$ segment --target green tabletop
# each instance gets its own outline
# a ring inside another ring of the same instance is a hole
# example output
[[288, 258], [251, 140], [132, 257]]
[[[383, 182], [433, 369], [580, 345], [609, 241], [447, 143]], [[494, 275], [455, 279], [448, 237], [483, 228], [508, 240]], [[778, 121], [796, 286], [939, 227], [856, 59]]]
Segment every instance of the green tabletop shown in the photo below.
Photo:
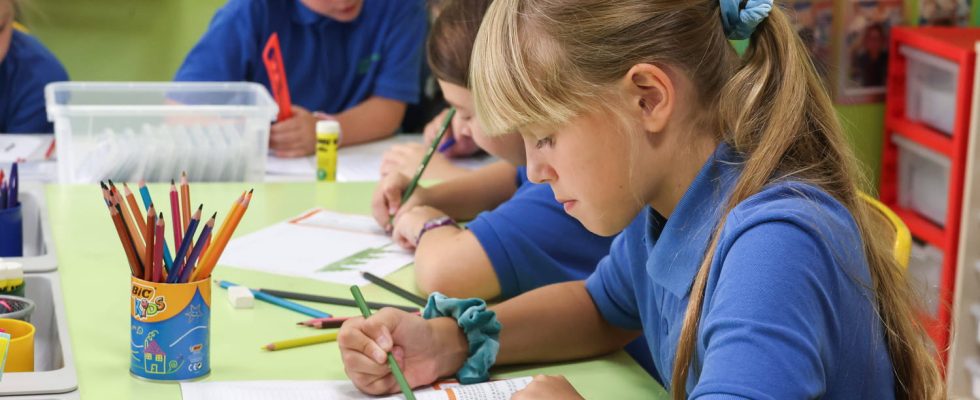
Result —
[[[174, 399], [180, 396], [179, 385], [171, 383], [151, 383], [131, 377], [128, 371], [130, 360], [129, 272], [125, 257], [97, 186], [51, 185], [46, 190], [67, 312], [67, 316], [82, 398], [99, 399], [115, 398]], [[260, 346], [272, 341], [325, 333], [295, 325], [308, 317], [258, 301], [253, 309], [235, 311], [226, 299], [225, 290], [213, 285], [211, 306], [211, 374], [205, 380], [346, 380], [337, 345], [332, 343], [274, 352], [260, 351]], [[279, 222], [315, 206], [336, 211], [367, 214], [373, 182], [336, 184], [286, 183], [282, 184], [257, 184], [252, 202], [236, 233], [242, 235]], [[581, 362], [501, 368], [494, 371], [494, 377], [516, 377], [541, 374], [564, 374], [580, 392], [591, 398], [667, 398], [664, 390], [622, 351], [611, 355]], [[219, 266], [212, 276], [249, 286], [349, 297], [348, 288], [342, 285]], [[246, 183], [229, 184], [192, 184], [193, 205], [204, 203], [206, 214], [219, 211], [219, 222], [242, 190], [254, 187]], [[408, 303], [372, 284], [362, 289], [367, 300], [404, 304]], [[397, 285], [417, 291], [412, 278], [412, 270], [409, 266], [389, 276]], [[338, 316], [360, 315], [356, 308], [303, 303]], [[168, 188], [160, 185], [149, 187], [156, 202], [166, 202]]]

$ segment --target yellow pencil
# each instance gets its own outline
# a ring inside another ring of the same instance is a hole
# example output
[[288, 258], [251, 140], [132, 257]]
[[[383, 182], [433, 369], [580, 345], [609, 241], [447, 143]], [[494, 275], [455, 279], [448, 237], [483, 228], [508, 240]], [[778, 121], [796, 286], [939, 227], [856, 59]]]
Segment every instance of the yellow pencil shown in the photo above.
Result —
[[274, 351], [310, 345], [335, 341], [337, 338], [337, 332], [307, 337], [274, 342], [263, 346], [262, 349], [270, 351]]

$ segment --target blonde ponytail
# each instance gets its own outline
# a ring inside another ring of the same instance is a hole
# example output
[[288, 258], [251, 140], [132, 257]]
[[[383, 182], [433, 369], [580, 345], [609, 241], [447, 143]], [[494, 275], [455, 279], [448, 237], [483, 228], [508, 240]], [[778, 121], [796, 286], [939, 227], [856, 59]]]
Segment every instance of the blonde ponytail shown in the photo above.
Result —
[[[559, 126], [609, 100], [603, 96], [636, 64], [645, 63], [667, 66], [684, 74], [697, 85], [696, 101], [705, 110], [718, 110], [716, 121], [706, 121], [705, 126], [718, 127], [717, 135], [745, 158], [742, 172], [721, 215], [776, 180], [791, 179], [817, 186], [843, 204], [851, 213], [859, 228], [870, 273], [875, 309], [881, 321], [896, 381], [895, 393], [898, 399], [944, 399], [945, 389], [935, 363], [926, 345], [929, 340], [917, 319], [913, 293], [891, 251], [889, 229], [859, 197], [857, 164], [846, 142], [832, 104], [806, 50], [783, 12], [775, 7], [756, 28], [746, 54], [740, 60], [723, 33], [718, 0], [495, 0], [477, 36], [471, 77], [477, 111], [488, 132], [512, 132], [531, 125]], [[686, 386], [693, 362], [707, 279], [723, 220], [718, 224], [692, 287], [673, 367], [672, 392], [674, 400], [686, 398]]]

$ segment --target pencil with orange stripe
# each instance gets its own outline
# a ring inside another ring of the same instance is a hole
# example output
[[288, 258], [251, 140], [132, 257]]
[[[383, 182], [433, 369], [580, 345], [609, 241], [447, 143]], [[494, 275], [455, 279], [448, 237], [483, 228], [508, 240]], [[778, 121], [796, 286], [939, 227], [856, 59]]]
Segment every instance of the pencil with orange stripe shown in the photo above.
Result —
[[189, 281], [192, 282], [209, 277], [217, 262], [247, 209], [254, 190], [250, 190], [236, 207], [233, 205], [231, 214], [226, 223], [221, 226], [218, 237], [215, 238], [201, 262]]

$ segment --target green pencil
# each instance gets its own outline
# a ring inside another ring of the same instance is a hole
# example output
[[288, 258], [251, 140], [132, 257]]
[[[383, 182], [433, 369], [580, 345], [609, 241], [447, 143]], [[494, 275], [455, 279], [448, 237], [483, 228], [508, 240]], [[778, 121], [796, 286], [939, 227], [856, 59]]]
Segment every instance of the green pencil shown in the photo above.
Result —
[[[415, 398], [412, 390], [394, 358], [391, 352], [387, 352], [387, 360], [392, 372], [398, 383], [406, 399], [407, 400], [415, 400]], [[371, 312], [366, 303], [358, 286], [354, 285], [350, 289], [353, 296], [359, 307], [364, 318], [367, 318], [371, 316]], [[452, 111], [449, 115], [451, 120]], [[440, 142], [437, 139], [435, 143]]]
[[411, 196], [418, 184], [433, 154], [442, 140], [446, 132], [448, 127], [456, 112], [456, 108], [452, 107], [444, 120], [436, 137], [431, 144], [408, 187], [403, 194], [401, 201], [402, 204], [405, 204]]

